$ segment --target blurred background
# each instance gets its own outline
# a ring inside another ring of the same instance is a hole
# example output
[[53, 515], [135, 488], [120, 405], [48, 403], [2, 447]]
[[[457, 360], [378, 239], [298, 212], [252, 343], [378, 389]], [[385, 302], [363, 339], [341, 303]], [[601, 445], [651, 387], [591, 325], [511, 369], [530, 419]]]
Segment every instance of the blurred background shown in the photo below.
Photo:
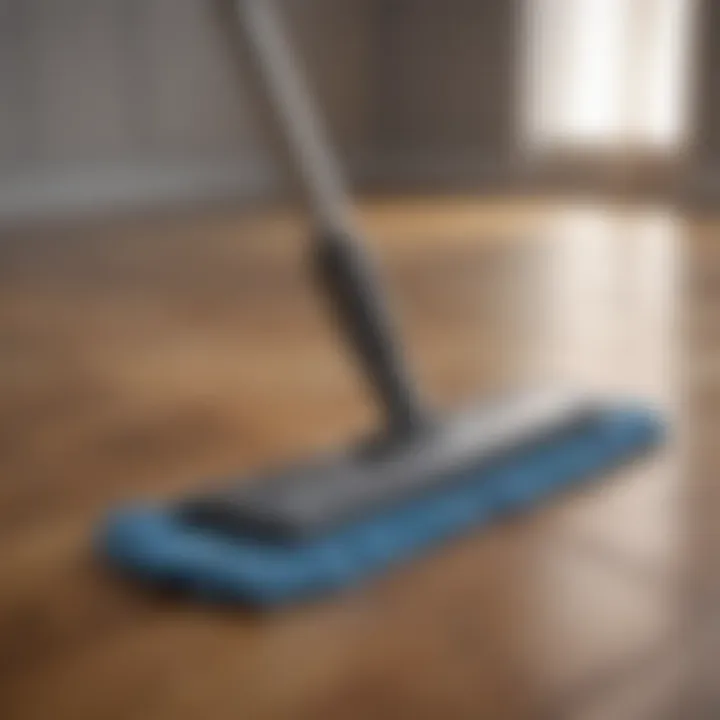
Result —
[[717, 73], [720, 2], [696, 0], [277, 0], [353, 190], [359, 219], [382, 270], [412, 366], [428, 396], [442, 407], [456, 407], [499, 388], [559, 380], [643, 398], [665, 412], [674, 431], [665, 451], [596, 485], [453, 545], [352, 593], [270, 617], [200, 607], [123, 582], [91, 558], [91, 533], [108, 509], [141, 498], [170, 500], [206, 486], [209, 478], [242, 475], [349, 443], [378, 426], [379, 412], [333, 325], [306, 263], [313, 229], [289, 177], [246, 68], [231, 2], [206, 0], [0, 0], [0, 715], [4, 718], [247, 718], [259, 719], [542, 718], [582, 720], [700, 719], [719, 716], [720, 609], [718, 456], [720, 228], [720, 86]]
[[[716, 150], [713, 36], [717, 12], [713, 4], [686, 0], [537, 0], [483, 3], [455, 0], [441, 8], [431, 0], [286, 0], [286, 8], [296, 43], [353, 181], [360, 190], [496, 188], [600, 187], [638, 191], [658, 187], [676, 193], [711, 196]], [[3, 2], [0, 150], [2, 218], [89, 209], [149, 206], [183, 201], [274, 198], [284, 181], [264, 143], [243, 71], [233, 60], [220, 3], [161, 0], [146, 2]]]

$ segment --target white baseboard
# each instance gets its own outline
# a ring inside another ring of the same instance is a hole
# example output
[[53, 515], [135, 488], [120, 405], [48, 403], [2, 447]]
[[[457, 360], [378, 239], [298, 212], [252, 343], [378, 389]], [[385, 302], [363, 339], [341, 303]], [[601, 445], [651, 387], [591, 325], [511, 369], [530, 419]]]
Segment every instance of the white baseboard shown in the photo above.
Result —
[[258, 199], [272, 193], [277, 186], [277, 175], [266, 165], [259, 163], [225, 163], [199, 162], [133, 164], [64, 169], [60, 168], [31, 171], [0, 181], [0, 221], [4, 223], [111, 212], [133, 211], [172, 206], [184, 203], [234, 199]]
[[[281, 172], [271, 164], [258, 160], [249, 162], [233, 161], [200, 161], [106, 164], [95, 167], [44, 168], [0, 180], [0, 224], [91, 215], [110, 212], [139, 211], [213, 202], [257, 200], [275, 196], [283, 183]], [[487, 185], [503, 187], [515, 174], [508, 164], [490, 160], [486, 155], [473, 151], [465, 153], [363, 153], [352, 160], [349, 174], [358, 190], [413, 191], [423, 189], [439, 191]]]

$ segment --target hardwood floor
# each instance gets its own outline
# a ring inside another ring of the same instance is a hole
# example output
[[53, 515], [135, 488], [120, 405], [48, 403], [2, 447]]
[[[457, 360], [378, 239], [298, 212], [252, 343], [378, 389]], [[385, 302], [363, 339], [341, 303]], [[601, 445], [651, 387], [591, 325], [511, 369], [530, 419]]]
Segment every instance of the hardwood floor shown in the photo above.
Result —
[[174, 497], [213, 478], [285, 461], [349, 440], [371, 427], [377, 418], [303, 265], [305, 228], [291, 213], [232, 214], [5, 233], [0, 239], [0, 541], [0, 718], [294, 719], [545, 718], [594, 720], [715, 716], [720, 702], [712, 668], [717, 667], [720, 576], [715, 556], [720, 494], [716, 485], [720, 276], [719, 222], [650, 208], [535, 202], [407, 199], [366, 204], [361, 212], [387, 276], [414, 367], [431, 397], [446, 407], [506, 384], [566, 378], [608, 391], [637, 393], [666, 410], [677, 431], [662, 453], [588, 490], [461, 541], [342, 597], [269, 616], [208, 608], [141, 590], [97, 565], [90, 553], [92, 527], [109, 507], [140, 497]]

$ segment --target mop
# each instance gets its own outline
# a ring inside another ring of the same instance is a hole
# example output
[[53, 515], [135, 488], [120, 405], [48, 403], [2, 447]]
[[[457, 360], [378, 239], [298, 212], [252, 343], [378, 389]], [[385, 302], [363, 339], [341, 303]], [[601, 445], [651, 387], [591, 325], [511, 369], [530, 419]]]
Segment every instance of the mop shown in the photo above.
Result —
[[307, 197], [317, 229], [314, 258], [317, 277], [385, 412], [385, 426], [375, 435], [346, 450], [276, 472], [219, 482], [215, 488], [168, 504], [129, 506], [110, 513], [97, 532], [96, 548], [103, 561], [143, 583], [176, 589], [206, 601], [273, 607], [314, 598], [348, 588], [503, 516], [531, 509], [561, 491], [590, 481], [659, 445], [666, 432], [658, 413], [635, 402], [606, 400], [587, 393], [553, 388], [518, 392], [484, 401], [480, 406], [446, 415], [428, 408], [411, 379], [372, 262], [353, 221], [343, 181], [303, 82], [273, 0], [236, 0], [235, 11], [245, 47]]

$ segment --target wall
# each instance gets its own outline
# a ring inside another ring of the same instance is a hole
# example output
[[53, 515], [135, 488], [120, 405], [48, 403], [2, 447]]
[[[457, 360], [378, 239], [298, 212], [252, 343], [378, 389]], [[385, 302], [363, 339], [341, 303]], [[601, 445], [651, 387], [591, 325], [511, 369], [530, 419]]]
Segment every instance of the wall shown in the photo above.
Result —
[[385, 68], [377, 73], [379, 94], [377, 106], [377, 179], [394, 186], [463, 186], [485, 181], [496, 184], [512, 172], [517, 119], [520, 0], [489, 2], [473, 0], [389, 0], [378, 4], [376, 12], [379, 53]]
[[[192, 198], [265, 196], [284, 186], [273, 153], [269, 150], [242, 75], [230, 49], [225, 24], [214, 0], [0, 0], [0, 217], [47, 211], [132, 206]], [[283, 0], [296, 42], [310, 70], [311, 83], [324, 108], [333, 135], [356, 181], [366, 186], [407, 186], [472, 180], [501, 173], [509, 161], [514, 100], [513, 58], [513, 14], [517, 1], [438, 0]]]
[[[265, 140], [241, 71], [236, 65], [218, 3], [207, 0], [0, 0], [0, 216], [91, 207], [124, 206], [200, 197], [259, 195], [273, 190], [282, 172]], [[362, 0], [285, 0], [296, 41], [310, 69], [313, 87], [325, 107], [335, 137], [347, 161], [369, 152], [367, 60], [370, 6]]]
[[720, 29], [720, 4], [715, 0], [699, 0], [698, 5], [697, 27], [698, 31], [698, 41], [693, 61], [696, 79], [693, 89], [693, 135], [691, 151], [691, 163], [687, 174], [688, 194], [691, 200], [716, 203], [720, 202], [720, 77], [717, 72], [720, 65], [720, 45], [717, 40]]

